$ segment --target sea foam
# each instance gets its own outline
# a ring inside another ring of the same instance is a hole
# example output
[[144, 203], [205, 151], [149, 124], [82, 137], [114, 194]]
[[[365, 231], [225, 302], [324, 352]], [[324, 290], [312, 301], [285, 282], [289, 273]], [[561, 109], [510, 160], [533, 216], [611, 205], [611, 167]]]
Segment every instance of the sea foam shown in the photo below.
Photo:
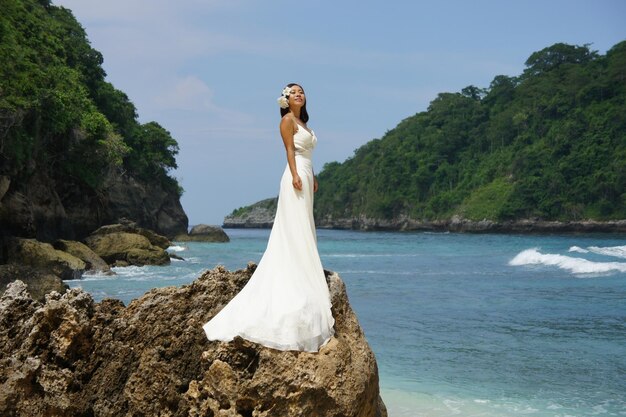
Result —
[[598, 254], [626, 259], [626, 245], [622, 246], [604, 247], [600, 247], [592, 246], [588, 247], [588, 250], [594, 253]]
[[172, 245], [174, 246], [170, 246], [166, 249], [169, 251], [178, 252], [185, 251], [187, 248], [183, 246], [177, 245]]
[[588, 253], [589, 251], [589, 250], [576, 246], [571, 246], [568, 251], [571, 252], [584, 253]]
[[575, 274], [593, 274], [615, 272], [626, 272], [626, 263], [616, 262], [596, 262], [574, 257], [556, 254], [542, 254], [535, 248], [522, 251], [509, 262], [509, 265], [515, 266], [530, 265], [541, 265], [556, 266], [562, 269], [567, 270]]

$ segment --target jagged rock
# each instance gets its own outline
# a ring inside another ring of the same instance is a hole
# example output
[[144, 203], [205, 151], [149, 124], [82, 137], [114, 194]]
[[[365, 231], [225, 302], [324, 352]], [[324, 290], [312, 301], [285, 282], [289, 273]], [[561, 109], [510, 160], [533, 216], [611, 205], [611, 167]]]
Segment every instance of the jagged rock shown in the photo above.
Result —
[[69, 288], [59, 277], [42, 269], [32, 267], [23, 265], [0, 265], [0, 296], [4, 293], [6, 286], [13, 281], [19, 280], [26, 284], [33, 299], [40, 301], [44, 301], [45, 295], [53, 291], [64, 292]]
[[80, 259], [68, 253], [55, 249], [51, 244], [38, 241], [34, 239], [13, 238], [9, 240], [8, 249], [7, 260], [9, 264], [26, 265], [46, 269], [63, 279], [76, 279], [81, 277], [86, 268], [86, 264]]
[[179, 261], [184, 261], [186, 260], [182, 257], [178, 255], [171, 253], [169, 253], [170, 259], [181, 260]]
[[181, 234], [175, 237], [175, 241], [191, 241], [214, 242], [229, 242], [230, 239], [223, 229], [220, 226], [212, 225], [201, 224], [193, 226], [189, 234]]
[[106, 262], [86, 245], [80, 242], [64, 240], [58, 240], [53, 243], [53, 247], [58, 250], [60, 250], [70, 254], [82, 260], [86, 265], [86, 270], [94, 272], [101, 272], [114, 274]]
[[[109, 233], [100, 233], [89, 236], [85, 241], [88, 247], [109, 264], [115, 264], [119, 261], [134, 265], [162, 265], [169, 264], [170, 260], [168, 253], [162, 248], [152, 245], [148, 238], [140, 234], [123, 232], [113, 232]], [[119, 262], [117, 265], [122, 266]]]
[[206, 273], [188, 286], [154, 289], [125, 307], [120, 301], [108, 299], [96, 304], [83, 290], [73, 289], [63, 294], [53, 293], [41, 304], [31, 300], [22, 282], [12, 283], [0, 300], [0, 415], [89, 415], [107, 417], [130, 415], [161, 416], [199, 416], [266, 417], [273, 416], [386, 417], [386, 411], [379, 394], [376, 361], [348, 301], [344, 284], [336, 274], [328, 274], [336, 334], [318, 353], [276, 351], [241, 339], [230, 343], [208, 342], [201, 326], [220, 310], [245, 284], [255, 268], [252, 264], [245, 270], [229, 272], [220, 267]]

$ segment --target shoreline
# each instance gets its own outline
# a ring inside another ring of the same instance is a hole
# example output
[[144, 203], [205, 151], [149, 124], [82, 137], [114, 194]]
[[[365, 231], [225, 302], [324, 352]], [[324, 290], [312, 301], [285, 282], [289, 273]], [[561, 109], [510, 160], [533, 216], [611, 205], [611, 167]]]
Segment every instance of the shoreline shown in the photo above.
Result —
[[[626, 220], [600, 221], [591, 220], [575, 221], [552, 221], [525, 219], [512, 221], [498, 222], [487, 220], [475, 221], [456, 217], [446, 220], [424, 221], [407, 218], [400, 218], [391, 220], [360, 217], [362, 218], [326, 219], [316, 222], [316, 228], [321, 229], [365, 231], [416, 232], [423, 231], [486, 234], [551, 234], [555, 233], [570, 234], [581, 234], [592, 233], [615, 234], [626, 233]], [[230, 220], [223, 223], [222, 228], [239, 229], [268, 229], [272, 227], [273, 221], [268, 219], [264, 220], [234, 222]]]

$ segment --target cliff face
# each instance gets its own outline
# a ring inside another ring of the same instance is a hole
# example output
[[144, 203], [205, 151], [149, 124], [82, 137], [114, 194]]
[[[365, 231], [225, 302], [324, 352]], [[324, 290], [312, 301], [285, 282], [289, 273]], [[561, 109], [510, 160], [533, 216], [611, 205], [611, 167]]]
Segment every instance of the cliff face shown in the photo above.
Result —
[[332, 299], [336, 336], [318, 353], [276, 351], [239, 339], [231, 343], [207, 342], [201, 326], [221, 309], [246, 283], [254, 269], [253, 264], [244, 271], [228, 272], [219, 267], [204, 274], [189, 286], [153, 289], [126, 307], [120, 301], [108, 299], [95, 304], [90, 295], [78, 289], [48, 295], [44, 304], [33, 301], [20, 281], [10, 285], [0, 302], [0, 414], [4, 416], [24, 415], [81, 416], [158, 415], [179, 416], [323, 416], [386, 417], [386, 411], [379, 394], [376, 361], [348, 301], [343, 282], [335, 273], [327, 275]]
[[187, 233], [188, 219], [180, 203], [179, 196], [172, 192], [168, 192], [158, 185], [141, 182], [128, 175], [123, 175], [113, 170], [108, 175], [102, 189], [97, 192], [73, 182], [69, 177], [57, 181], [42, 170], [29, 175], [18, 174], [14, 176], [4, 175], [0, 179], [6, 185], [4, 194], [0, 193], [0, 228], [8, 233], [16, 236], [37, 238], [42, 241], [52, 241], [59, 238], [77, 240], [81, 239], [101, 226], [107, 224], [118, 223], [124, 219], [133, 220], [138, 226], [157, 231], [161, 234], [171, 237], [179, 233]]

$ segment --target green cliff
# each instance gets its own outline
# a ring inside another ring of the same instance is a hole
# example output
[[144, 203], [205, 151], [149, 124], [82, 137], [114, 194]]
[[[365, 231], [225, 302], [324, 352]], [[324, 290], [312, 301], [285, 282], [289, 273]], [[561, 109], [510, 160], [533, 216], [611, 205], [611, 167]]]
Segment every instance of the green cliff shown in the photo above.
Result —
[[0, 0], [0, 147], [0, 229], [3, 233], [49, 241], [58, 238], [80, 239], [101, 225], [127, 219], [170, 236], [187, 231], [187, 218], [180, 204], [181, 187], [168, 172], [176, 166], [177, 143], [165, 129], [155, 122], [139, 124], [136, 109], [125, 94], [106, 81], [102, 55], [91, 47], [84, 30], [69, 10], [44, 0]]
[[372, 140], [355, 151], [354, 156], [341, 163], [327, 163], [319, 174], [320, 190], [316, 196], [316, 220], [321, 226], [332, 227], [352, 219], [405, 220], [423, 222], [435, 222], [458, 218], [476, 221], [508, 222], [529, 219], [564, 222], [589, 220], [602, 221], [626, 219], [626, 41], [616, 44], [603, 56], [584, 46], [556, 44], [534, 53], [528, 58], [524, 72], [516, 77], [501, 75], [495, 77], [488, 88], [466, 87], [459, 93], [441, 93], [430, 104], [428, 109], [404, 120], [380, 139]]
[[[343, 162], [327, 163], [319, 174], [320, 189], [315, 198], [315, 216], [318, 227], [355, 229], [487, 231], [517, 232], [626, 231], [626, 40], [611, 48], [604, 56], [585, 47], [559, 43], [534, 53], [527, 59], [525, 72], [515, 77], [500, 75], [495, 77], [488, 88], [467, 87], [458, 93], [440, 93], [430, 104], [428, 109], [402, 121], [380, 139], [374, 139], [357, 149], [352, 157]], [[245, 216], [252, 210], [252, 206], [236, 210], [224, 219], [226, 227], [259, 227], [260, 222], [248, 225]], [[266, 213], [264, 224], [271, 225], [273, 213]]]

